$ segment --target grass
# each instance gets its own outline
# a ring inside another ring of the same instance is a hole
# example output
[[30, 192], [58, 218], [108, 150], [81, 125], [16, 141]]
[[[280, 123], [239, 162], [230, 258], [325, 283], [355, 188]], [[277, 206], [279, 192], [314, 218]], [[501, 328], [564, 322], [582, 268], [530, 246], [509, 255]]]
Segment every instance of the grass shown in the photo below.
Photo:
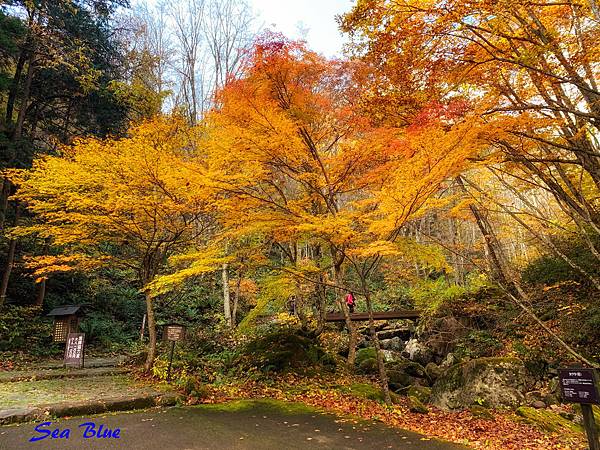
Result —
[[195, 406], [195, 408], [207, 411], [224, 412], [238, 412], [258, 408], [263, 412], [280, 414], [285, 415], [308, 414], [313, 414], [320, 411], [313, 407], [297, 402], [290, 402], [271, 399], [243, 399], [215, 404], [208, 404]]

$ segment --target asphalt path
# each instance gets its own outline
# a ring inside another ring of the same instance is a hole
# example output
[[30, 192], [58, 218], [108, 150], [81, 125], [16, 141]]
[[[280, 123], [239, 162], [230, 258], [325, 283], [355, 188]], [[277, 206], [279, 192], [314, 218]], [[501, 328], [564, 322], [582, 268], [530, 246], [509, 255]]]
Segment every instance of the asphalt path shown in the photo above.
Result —
[[[275, 450], [302, 449], [375, 449], [458, 450], [466, 447], [426, 438], [416, 433], [386, 427], [379, 423], [356, 421], [314, 412], [302, 413], [288, 413], [276, 411], [258, 403], [240, 411], [224, 411], [198, 407], [156, 409], [139, 412], [57, 420], [52, 420], [51, 426], [32, 423], [0, 427], [0, 450], [37, 449], [41, 450], [56, 449], [66, 450], [105, 449], [159, 450], [240, 449]], [[31, 438], [43, 438], [36, 441], [30, 442]], [[93, 430], [91, 425], [80, 425], [93, 422]], [[52, 432], [59, 437], [53, 439]], [[106, 436], [98, 438], [98, 434]]]

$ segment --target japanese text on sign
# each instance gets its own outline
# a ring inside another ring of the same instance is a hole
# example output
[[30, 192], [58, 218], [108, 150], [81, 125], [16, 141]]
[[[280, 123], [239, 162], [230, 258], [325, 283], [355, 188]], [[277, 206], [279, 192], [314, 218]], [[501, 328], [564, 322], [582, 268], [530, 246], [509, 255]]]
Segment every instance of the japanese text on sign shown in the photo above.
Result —
[[593, 369], [563, 369], [559, 370], [559, 375], [560, 383], [563, 399], [568, 402], [581, 403], [600, 403], [600, 399], [596, 383], [596, 378]]
[[66, 347], [65, 352], [65, 364], [75, 364], [82, 368], [83, 364], [85, 336], [85, 333], [69, 333], [67, 339]]

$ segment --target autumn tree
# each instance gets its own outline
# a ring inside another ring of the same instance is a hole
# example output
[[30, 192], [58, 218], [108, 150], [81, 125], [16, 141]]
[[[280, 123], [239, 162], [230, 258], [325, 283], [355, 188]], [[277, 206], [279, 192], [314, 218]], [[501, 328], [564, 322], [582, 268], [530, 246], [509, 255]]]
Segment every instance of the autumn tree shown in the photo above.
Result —
[[[528, 301], [516, 278], [484, 205], [492, 204], [518, 227], [591, 281], [598, 288], [598, 281], [552, 243], [553, 233], [564, 232], [581, 236], [594, 257], [599, 255], [596, 242], [599, 229], [597, 224], [598, 166], [598, 57], [598, 17], [595, 2], [495, 2], [479, 1], [467, 3], [453, 1], [444, 3], [413, 1], [366, 0], [358, 2], [351, 12], [340, 18], [341, 27], [354, 38], [356, 52], [371, 69], [372, 74], [367, 101], [400, 121], [436, 103], [451, 105], [461, 99], [473, 118], [483, 118], [488, 128], [486, 140], [488, 144], [477, 157], [485, 166], [487, 185], [478, 184], [483, 174], [465, 174], [458, 180], [460, 188], [473, 203], [469, 207], [486, 243], [495, 278], [522, 304]], [[549, 193], [556, 208], [540, 208], [537, 200]]]
[[[299, 44], [275, 35], [267, 35], [258, 41], [244, 77], [228, 84], [218, 96], [219, 106], [205, 120], [208, 175], [219, 196], [219, 221], [230, 236], [261, 235], [277, 249], [278, 258], [272, 258], [271, 267], [279, 275], [272, 278], [273, 282], [285, 286], [301, 305], [306, 302], [314, 304], [318, 323], [317, 332], [322, 329], [329, 291], [334, 294], [350, 331], [349, 365], [354, 364], [355, 329], [342, 298], [344, 293], [351, 290], [364, 297], [368, 312], [371, 336], [377, 351], [382, 387], [389, 401], [386, 372], [374, 327], [370, 282], [382, 260], [408, 251], [412, 246], [398, 238], [405, 224], [433, 202], [432, 197], [449, 180], [463, 169], [469, 156], [479, 148], [479, 128], [470, 122], [457, 123], [448, 131], [442, 122], [453, 120], [452, 112], [441, 113], [413, 128], [376, 127], [355, 103], [356, 81], [352, 76], [352, 66], [325, 60]], [[300, 286], [307, 281], [316, 289], [306, 290]]]
[[31, 170], [18, 173], [16, 178], [19, 188], [15, 197], [40, 219], [37, 224], [16, 229], [14, 234], [33, 234], [59, 251], [59, 255], [33, 258], [30, 263], [39, 279], [57, 272], [75, 270], [87, 271], [106, 264], [121, 266], [134, 271], [140, 290], [145, 292], [150, 342], [145, 367], [148, 371], [152, 366], [156, 349], [156, 330], [152, 297], [148, 286], [164, 268], [169, 256], [177, 252], [183, 252], [189, 244], [207, 233], [212, 226], [209, 191], [190, 189], [190, 180], [198, 179], [200, 169], [191, 161], [199, 152], [197, 131], [185, 125], [181, 119], [174, 117], [160, 117], [131, 129], [129, 137], [121, 139], [81, 139], [58, 155], [37, 158]]

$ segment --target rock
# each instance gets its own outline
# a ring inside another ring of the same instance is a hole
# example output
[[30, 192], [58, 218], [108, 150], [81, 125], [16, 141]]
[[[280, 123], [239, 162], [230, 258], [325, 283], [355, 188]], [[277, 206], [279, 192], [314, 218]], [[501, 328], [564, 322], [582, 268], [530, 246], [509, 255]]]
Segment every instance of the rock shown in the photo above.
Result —
[[483, 404], [491, 408], [504, 407], [517, 407], [525, 401], [524, 394], [529, 380], [523, 362], [516, 358], [480, 358], [453, 366], [440, 376], [433, 386], [431, 402], [442, 409], [456, 409], [465, 408], [475, 404]]
[[398, 337], [392, 337], [394, 338], [386, 339], [382, 339], [380, 342], [382, 348], [388, 350], [399, 352], [402, 352], [404, 349], [404, 342]]
[[531, 404], [537, 401], [538, 401], [542, 400], [543, 396], [543, 394], [539, 391], [530, 391], [525, 394], [525, 399], [527, 403]]
[[425, 367], [425, 372], [427, 376], [430, 380], [431, 382], [435, 382], [442, 374], [444, 370], [434, 363], [430, 361]]
[[556, 405], [560, 404], [560, 402], [557, 396], [553, 394], [547, 394], [543, 399], [544, 403], [548, 406]]
[[534, 401], [531, 406], [535, 408], [536, 409], [542, 409], [546, 408], [546, 404], [542, 401], [540, 400], [536, 400], [538, 401]]
[[366, 347], [368, 348], [363, 348], [359, 349], [356, 353], [356, 358], [354, 361], [358, 367], [359, 365], [360, 367], [360, 363], [364, 361], [366, 359], [370, 359], [372, 358], [377, 359], [377, 353], [373, 347]]
[[526, 406], [521, 406], [516, 411], [517, 415], [521, 416], [528, 422], [536, 425], [546, 431], [551, 432], [560, 432], [566, 434], [578, 434], [583, 432], [582, 427], [551, 411], [545, 410], [540, 410]]
[[422, 414], [428, 414], [429, 412], [428, 408], [416, 397], [412, 396], [408, 396], [409, 402], [409, 408], [410, 412]]
[[493, 414], [486, 408], [482, 406], [478, 405], [473, 405], [469, 407], [469, 410], [474, 417], [489, 420], [493, 420], [494, 418]]
[[405, 341], [409, 339], [413, 331], [410, 327], [396, 327], [394, 328], [386, 328], [382, 330], [377, 332], [377, 335], [380, 340], [384, 340], [391, 339], [397, 337], [401, 340]]
[[384, 362], [387, 363], [394, 363], [405, 360], [404, 359], [400, 353], [390, 350], [382, 350], [382, 353], [384, 358]]
[[420, 364], [425, 365], [433, 361], [433, 354], [430, 349], [425, 346], [415, 339], [410, 339], [406, 344], [402, 356]]
[[453, 353], [448, 353], [445, 358], [440, 364], [440, 368], [445, 369], [449, 368], [454, 365], [458, 363], [458, 359], [456, 357]]
[[387, 370], [388, 380], [388, 385], [393, 391], [397, 391], [402, 389], [410, 385], [412, 380], [410, 376], [405, 373], [401, 371], [395, 370]]
[[374, 358], [369, 358], [361, 361], [359, 365], [359, 370], [361, 373], [368, 374], [377, 374], [378, 372], [378, 367], [377, 360]]
[[416, 386], [414, 385], [409, 387], [407, 393], [409, 397], [415, 397], [423, 403], [428, 403], [431, 397], [431, 388], [422, 386]]
[[402, 371], [413, 377], [422, 378], [427, 378], [427, 374], [425, 368], [420, 364], [407, 359], [400, 356], [399, 358], [389, 362], [387, 365], [390, 369]]

